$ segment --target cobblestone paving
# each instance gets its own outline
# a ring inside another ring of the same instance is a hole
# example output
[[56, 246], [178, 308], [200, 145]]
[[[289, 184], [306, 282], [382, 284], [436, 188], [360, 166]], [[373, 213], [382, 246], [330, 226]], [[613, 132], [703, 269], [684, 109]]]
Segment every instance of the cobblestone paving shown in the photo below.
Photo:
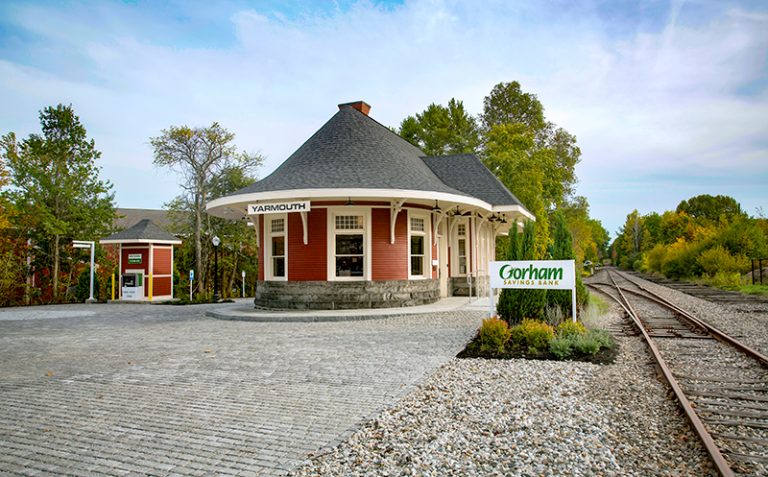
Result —
[[303, 461], [306, 453], [335, 444], [365, 418], [401, 396], [461, 349], [477, 328], [483, 313], [469, 311], [396, 317], [379, 320], [338, 323], [262, 323], [219, 321], [203, 315], [212, 305], [182, 307], [137, 305], [73, 305], [0, 311], [0, 475], [281, 475]]

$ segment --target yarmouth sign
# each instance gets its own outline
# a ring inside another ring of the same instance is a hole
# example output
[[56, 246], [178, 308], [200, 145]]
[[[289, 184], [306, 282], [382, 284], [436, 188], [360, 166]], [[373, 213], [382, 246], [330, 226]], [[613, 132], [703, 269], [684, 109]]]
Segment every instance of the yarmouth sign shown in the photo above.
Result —
[[297, 201], [295, 202], [286, 202], [263, 204], [248, 204], [248, 215], [272, 214], [275, 213], [300, 212], [310, 212], [310, 201]]
[[491, 312], [493, 316], [493, 289], [500, 288], [523, 289], [547, 289], [572, 290], [572, 304], [573, 320], [576, 321], [575, 286], [575, 260], [540, 260], [538, 261], [494, 261], [489, 263], [490, 277], [490, 294]]

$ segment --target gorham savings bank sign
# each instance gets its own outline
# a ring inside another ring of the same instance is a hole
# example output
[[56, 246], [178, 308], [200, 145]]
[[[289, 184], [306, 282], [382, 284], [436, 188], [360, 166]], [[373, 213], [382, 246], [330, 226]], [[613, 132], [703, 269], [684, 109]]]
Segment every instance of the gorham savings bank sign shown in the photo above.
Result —
[[545, 289], [572, 290], [572, 315], [574, 322], [576, 318], [575, 260], [544, 260], [542, 261], [490, 261], [490, 290], [491, 316], [494, 312], [493, 295], [493, 289], [500, 288], [523, 289]]

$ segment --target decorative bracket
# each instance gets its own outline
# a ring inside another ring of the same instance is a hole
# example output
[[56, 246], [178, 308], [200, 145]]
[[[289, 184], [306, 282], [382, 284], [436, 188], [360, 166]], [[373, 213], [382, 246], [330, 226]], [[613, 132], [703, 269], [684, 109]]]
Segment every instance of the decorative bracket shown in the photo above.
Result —
[[[433, 245], [437, 245], [437, 242], [438, 228], [441, 222], [447, 217], [447, 213], [443, 211], [442, 211], [438, 214], [437, 220], [434, 220], [433, 235]], [[437, 214], [434, 211], [433, 214]]]
[[395, 243], [395, 225], [397, 217], [400, 211], [402, 211], [402, 207], [406, 199], [402, 199], [391, 202], [390, 221], [390, 243], [393, 244]]

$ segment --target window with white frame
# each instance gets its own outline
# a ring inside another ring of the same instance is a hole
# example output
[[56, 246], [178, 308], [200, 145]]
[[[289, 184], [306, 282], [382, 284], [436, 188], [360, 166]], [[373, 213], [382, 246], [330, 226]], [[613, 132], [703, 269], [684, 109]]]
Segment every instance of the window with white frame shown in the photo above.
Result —
[[462, 223], [457, 225], [457, 245], [456, 250], [458, 270], [457, 269], [458, 274], [463, 275], [467, 274], [467, 239], [466, 224]]
[[285, 216], [277, 217], [271, 217], [267, 219], [268, 245], [268, 261], [269, 265], [268, 272], [268, 276], [273, 279], [287, 279], [286, 268], [286, 220]]
[[426, 216], [411, 215], [409, 219], [409, 244], [410, 266], [410, 277], [423, 277], [427, 276], [428, 248], [428, 225]]
[[365, 216], [361, 214], [334, 215], [333, 230], [335, 277], [340, 278], [363, 278], [365, 274]]

